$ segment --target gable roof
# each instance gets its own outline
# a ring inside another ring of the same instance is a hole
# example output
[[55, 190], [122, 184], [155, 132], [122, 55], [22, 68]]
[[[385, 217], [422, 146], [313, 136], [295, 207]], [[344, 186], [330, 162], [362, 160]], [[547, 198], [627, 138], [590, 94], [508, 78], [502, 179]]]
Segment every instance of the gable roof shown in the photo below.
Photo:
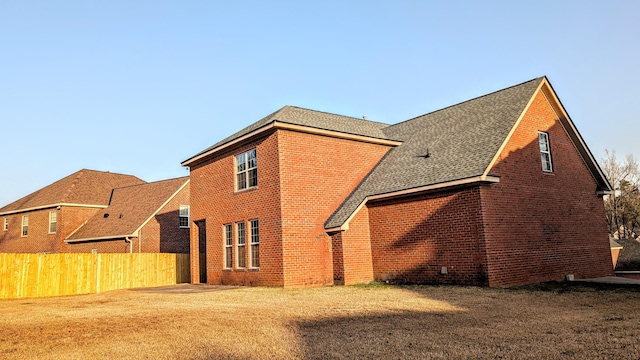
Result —
[[640, 271], [640, 243], [635, 239], [616, 239], [615, 241], [620, 244], [622, 248], [619, 254], [615, 270], [618, 271]]
[[546, 77], [541, 77], [399, 123], [383, 129], [386, 135], [402, 141], [402, 145], [392, 149], [386, 155], [329, 218], [325, 223], [325, 229], [331, 231], [348, 229], [348, 222], [367, 201], [440, 188], [473, 183], [485, 183], [498, 182], [499, 178], [491, 176], [490, 170], [538, 91], [542, 91], [556, 113], [598, 185], [598, 190], [605, 192], [612, 190], [609, 183], [552, 89]]
[[284, 107], [256, 122], [218, 142], [181, 163], [184, 166], [188, 166], [239, 141], [252, 138], [274, 128], [279, 128], [320, 134], [324, 135], [350, 138], [358, 140], [385, 144], [395, 146], [400, 144], [388, 137], [383, 130], [390, 125], [346, 116], [291, 106]]
[[[524, 83], [470, 100], [399, 123], [385, 129], [386, 135], [403, 140], [403, 144], [391, 150], [326, 222], [324, 226], [328, 229], [342, 226], [363, 202], [370, 196], [446, 183], [462, 179], [471, 179], [480, 180], [515, 123], [528, 105], [531, 98], [542, 82], [543, 78], [537, 78]], [[429, 152], [429, 158], [424, 157]], [[490, 182], [496, 180], [488, 178]]]
[[137, 236], [137, 232], [170, 200], [185, 186], [190, 182], [188, 177], [171, 179], [114, 189], [111, 201], [108, 207], [99, 211], [84, 224], [66, 238], [65, 242], [75, 242], [129, 237], [130, 236]]
[[106, 207], [108, 203], [113, 188], [121, 187], [145, 183], [144, 181], [134, 176], [86, 169], [82, 169], [74, 173], [26, 196], [5, 206], [0, 209], [0, 215], [39, 209], [55, 207], [60, 205], [73, 206]]

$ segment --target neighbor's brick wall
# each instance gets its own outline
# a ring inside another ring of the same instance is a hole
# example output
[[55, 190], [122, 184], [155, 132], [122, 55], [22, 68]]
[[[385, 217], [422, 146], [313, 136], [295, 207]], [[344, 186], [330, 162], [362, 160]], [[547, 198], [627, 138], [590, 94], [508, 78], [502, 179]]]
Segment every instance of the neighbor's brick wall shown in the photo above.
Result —
[[[54, 208], [20, 213], [4, 216], [0, 216], [0, 252], [11, 253], [30, 253], [49, 252], [54, 253], [69, 252], [68, 246], [63, 241], [69, 234], [81, 225], [94, 214], [96, 213], [98, 209], [92, 208], [70, 207], [62, 207], [59, 211]], [[49, 211], [57, 211], [57, 229], [56, 234], [49, 234]], [[21, 237], [22, 221], [22, 215], [29, 215], [29, 222], [28, 237]], [[9, 218], [9, 227], [7, 231], [3, 231], [4, 220], [5, 216]]]
[[366, 206], [359, 211], [350, 222], [348, 230], [336, 233], [332, 236], [333, 244], [334, 281], [336, 284], [347, 285], [370, 282], [374, 280], [371, 250], [371, 245], [368, 210]]
[[[372, 249], [373, 268], [375, 280], [407, 283], [413, 283], [487, 285], [487, 281], [480, 192], [479, 186], [470, 188], [369, 203], [368, 207]], [[439, 272], [445, 265], [449, 274], [443, 275]]]
[[[207, 283], [212, 284], [261, 285], [283, 286], [280, 195], [280, 187], [278, 153], [278, 137], [274, 132], [239, 148], [228, 150], [203, 163], [191, 167], [191, 211], [192, 217], [191, 240], [192, 278], [194, 282], [199, 278], [199, 261], [194, 261], [199, 255], [198, 236], [198, 228], [192, 221], [206, 220], [206, 249]], [[260, 229], [260, 269], [236, 269], [236, 241], [235, 222], [245, 221], [247, 241], [249, 244], [249, 221], [258, 218]], [[256, 147], [257, 159], [258, 184], [256, 188], [235, 192], [235, 183], [234, 156]], [[234, 269], [223, 269], [223, 224], [234, 223]]]
[[140, 231], [140, 237], [131, 238], [132, 246], [131, 250], [129, 243], [121, 239], [117, 240], [83, 242], [81, 243], [73, 243], [66, 245], [66, 252], [81, 253], [90, 253], [95, 249], [99, 253], [127, 253], [131, 251], [137, 253], [189, 253], [189, 228], [179, 228], [179, 205], [189, 205], [189, 184], [187, 184], [171, 201], [160, 210], [156, 216], [147, 223]]
[[[285, 286], [307, 286], [332, 284], [334, 277], [332, 253], [332, 239], [324, 229], [324, 223], [353, 190], [389, 150], [388, 146], [379, 145], [290, 131], [277, 130], [278, 142], [282, 209], [283, 265]], [[363, 276], [354, 270], [354, 279]], [[345, 265], [345, 270], [358, 265]]]
[[[555, 280], [564, 280], [566, 274], [573, 274], [577, 279], [613, 275], [612, 262], [602, 198], [596, 196], [596, 183], [543, 94], [539, 92], [490, 173], [500, 176], [500, 183], [485, 187], [481, 190], [487, 247], [489, 282], [490, 286], [508, 286]], [[538, 131], [549, 132], [554, 173], [549, 174], [542, 172], [538, 140]]]

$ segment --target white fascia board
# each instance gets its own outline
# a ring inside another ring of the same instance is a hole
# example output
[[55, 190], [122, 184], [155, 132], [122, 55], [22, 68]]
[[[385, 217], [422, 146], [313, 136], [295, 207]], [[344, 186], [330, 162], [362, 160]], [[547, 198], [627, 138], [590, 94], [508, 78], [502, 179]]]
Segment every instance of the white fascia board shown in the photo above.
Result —
[[68, 239], [63, 241], [66, 243], [70, 243], [87, 242], [91, 241], [112, 240], [120, 240], [124, 239], [128, 237], [136, 237], [136, 235], [134, 234], [130, 234], [126, 235], [122, 235], [106, 236], [89, 238], [75, 239]]
[[68, 207], [75, 207], [96, 208], [103, 209], [109, 207], [106, 205], [84, 204], [66, 203], [56, 203], [54, 204], [44, 205], [28, 208], [13, 210], [0, 213], [0, 216], [33, 211], [46, 209], [53, 208], [57, 208], [58, 206], [63, 207], [61, 206]]

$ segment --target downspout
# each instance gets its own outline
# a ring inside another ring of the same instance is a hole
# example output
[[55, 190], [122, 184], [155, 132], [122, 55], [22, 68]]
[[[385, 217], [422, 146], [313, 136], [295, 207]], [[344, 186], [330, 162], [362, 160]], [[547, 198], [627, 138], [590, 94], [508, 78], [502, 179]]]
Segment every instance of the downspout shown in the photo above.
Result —
[[124, 241], [129, 243], [129, 251], [130, 249], [129, 253], [132, 253], [132, 241], [128, 235], [127, 237], [125, 237]]

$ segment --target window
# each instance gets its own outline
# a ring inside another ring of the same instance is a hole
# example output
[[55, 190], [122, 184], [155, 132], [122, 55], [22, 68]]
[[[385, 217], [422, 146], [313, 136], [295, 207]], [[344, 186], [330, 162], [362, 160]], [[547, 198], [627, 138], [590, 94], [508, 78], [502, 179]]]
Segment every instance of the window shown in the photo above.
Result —
[[98, 250], [96, 249], [92, 249], [91, 252], [93, 254], [98, 254]]
[[251, 230], [251, 248], [250, 253], [251, 263], [251, 267], [256, 268], [260, 267], [259, 248], [259, 224], [257, 219], [250, 221]]
[[235, 157], [236, 161], [236, 186], [237, 190], [240, 190], [250, 188], [257, 186], [257, 168], [256, 149], [254, 149], [241, 154], [240, 154]]
[[56, 233], [57, 223], [57, 212], [53, 211], [52, 210], [49, 214], [49, 234]]
[[245, 223], [243, 222], [236, 223], [237, 239], [237, 268], [246, 268], [246, 249], [245, 245], [246, 241], [245, 234]]
[[24, 215], [23, 217], [22, 215], [22, 236], [25, 237], [28, 235], [28, 219], [29, 221], [28, 215]]
[[4, 228], [3, 226], [4, 231], [7, 231], [8, 229], [9, 219], [10, 218], [6, 217], [4, 219]]
[[188, 228], [189, 226], [190, 206], [188, 205], [180, 205], [179, 212], [179, 226], [182, 228]]
[[538, 135], [539, 144], [541, 157], [542, 169], [545, 172], [552, 172], [553, 170], [551, 155], [550, 150], [549, 138], [548, 133], [540, 132]]
[[233, 243], [232, 234], [232, 225], [227, 223], [224, 227], [224, 236], [225, 240], [224, 244], [225, 253], [224, 251], [225, 261], [225, 268], [229, 269], [233, 267], [232, 256]]

